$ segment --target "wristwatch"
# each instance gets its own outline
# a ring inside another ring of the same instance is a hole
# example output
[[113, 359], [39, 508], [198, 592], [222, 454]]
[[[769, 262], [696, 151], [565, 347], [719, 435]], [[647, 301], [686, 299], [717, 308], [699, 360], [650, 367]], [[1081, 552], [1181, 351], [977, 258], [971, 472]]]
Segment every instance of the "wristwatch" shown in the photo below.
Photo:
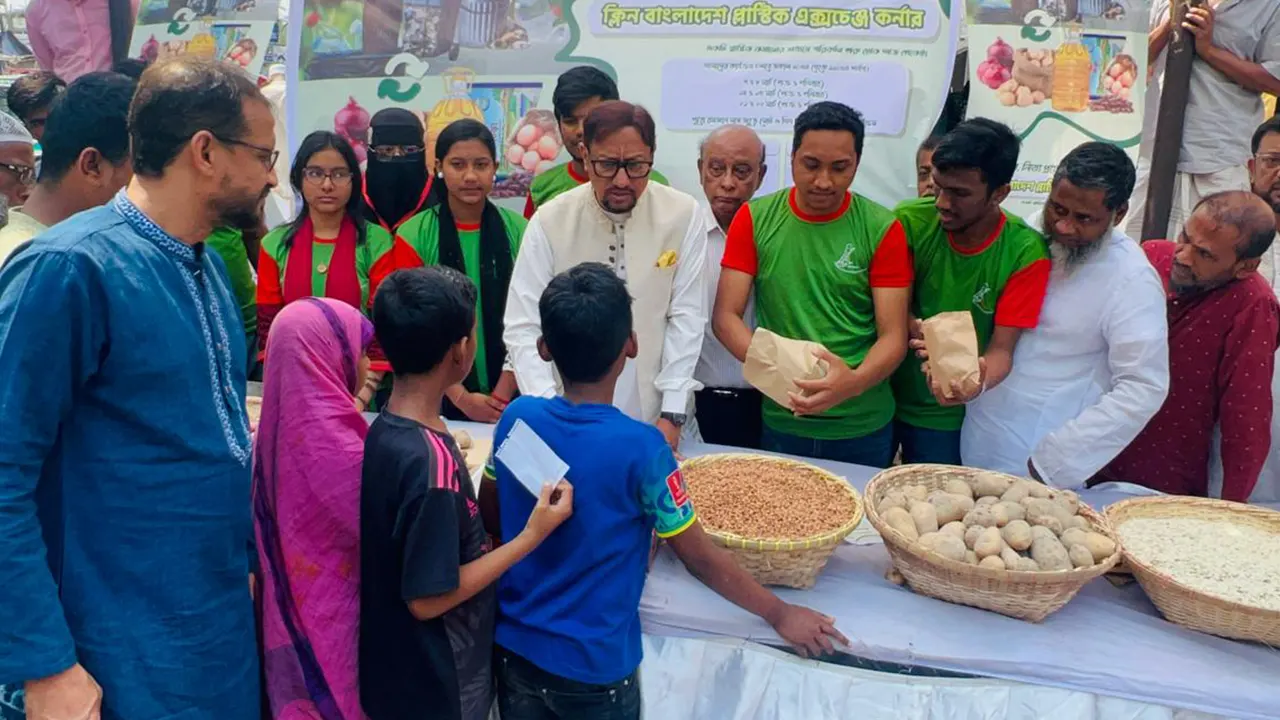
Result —
[[660, 419], [666, 420], [674, 426], [680, 428], [686, 424], [687, 416], [682, 413], [661, 412]]

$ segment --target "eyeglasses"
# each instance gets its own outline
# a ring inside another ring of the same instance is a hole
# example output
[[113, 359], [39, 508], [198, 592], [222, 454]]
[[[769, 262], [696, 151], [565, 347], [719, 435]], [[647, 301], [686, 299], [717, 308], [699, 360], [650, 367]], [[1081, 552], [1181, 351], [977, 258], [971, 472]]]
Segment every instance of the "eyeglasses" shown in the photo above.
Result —
[[30, 185], [34, 184], [35, 178], [35, 172], [34, 168], [30, 166], [0, 163], [0, 168], [12, 174], [18, 182], [24, 185]]
[[1271, 170], [1280, 169], [1280, 153], [1269, 153], [1256, 155], [1256, 160], [1263, 170]]
[[419, 145], [377, 145], [372, 147], [372, 150], [379, 159], [394, 159], [416, 154], [423, 153], [425, 148]]
[[303, 171], [303, 177], [306, 181], [316, 185], [322, 185], [325, 179], [329, 179], [335, 186], [346, 186], [351, 184], [353, 177], [352, 172], [346, 169], [339, 169], [327, 170], [317, 167], [306, 167]]
[[594, 173], [601, 178], [612, 179], [617, 175], [619, 171], [625, 169], [626, 175], [632, 179], [639, 179], [647, 177], [651, 171], [653, 163], [649, 161], [630, 160], [626, 161], [608, 159], [604, 160], [592, 160], [591, 163]]
[[267, 170], [274, 168], [280, 154], [280, 151], [262, 147], [242, 141], [224, 138], [214, 135], [214, 137], [225, 145], [238, 146], [254, 151]]

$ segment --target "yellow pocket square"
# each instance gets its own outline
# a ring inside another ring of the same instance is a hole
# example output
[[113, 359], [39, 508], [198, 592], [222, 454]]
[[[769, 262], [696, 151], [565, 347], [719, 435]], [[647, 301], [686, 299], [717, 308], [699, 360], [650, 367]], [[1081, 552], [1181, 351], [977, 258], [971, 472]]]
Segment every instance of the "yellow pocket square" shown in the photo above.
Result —
[[667, 268], [675, 266], [677, 262], [677, 253], [673, 250], [669, 250], [662, 253], [658, 258], [656, 263], [656, 267], [661, 268]]

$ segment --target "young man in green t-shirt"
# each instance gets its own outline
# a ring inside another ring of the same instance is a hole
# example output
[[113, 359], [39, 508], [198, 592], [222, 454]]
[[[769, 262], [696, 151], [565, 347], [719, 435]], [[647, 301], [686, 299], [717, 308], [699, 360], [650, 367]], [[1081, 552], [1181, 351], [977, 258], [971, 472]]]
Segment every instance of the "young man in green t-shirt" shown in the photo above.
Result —
[[[589, 178], [582, 157], [583, 124], [592, 110], [604, 102], [621, 99], [615, 81], [598, 68], [590, 66], [577, 66], [559, 76], [552, 98], [553, 109], [562, 142], [571, 159], [536, 176], [532, 182], [524, 211], [524, 218], [530, 219], [536, 210], [556, 196], [587, 182]], [[651, 170], [649, 178], [661, 184], [668, 184], [667, 179], [655, 170]]]
[[[901, 448], [904, 462], [961, 464], [960, 432], [964, 417], [964, 404], [1005, 379], [1012, 366], [1014, 347], [1022, 331], [1036, 327], [1050, 274], [1047, 246], [1041, 234], [1001, 208], [1018, 161], [1019, 141], [1009, 127], [981, 117], [960, 124], [941, 140], [932, 155], [932, 183], [936, 197], [905, 201], [894, 210], [906, 233], [914, 264], [914, 287], [911, 299], [912, 345], [921, 351], [910, 355], [893, 376], [892, 385], [896, 402], [895, 445]], [[918, 322], [946, 311], [969, 311], [977, 333], [981, 381], [971, 393], [957, 386], [943, 389], [928, 377]]]
[[887, 380], [906, 354], [911, 263], [902, 228], [888, 209], [849, 192], [863, 149], [864, 123], [854, 109], [835, 102], [821, 102], [808, 107], [795, 121], [792, 160], [795, 187], [751, 201], [739, 211], [729, 228], [713, 316], [715, 335], [732, 354], [744, 361], [753, 334], [743, 319], [748, 297], [754, 289], [758, 326], [789, 338], [816, 342], [828, 349], [819, 355], [831, 365], [826, 378], [797, 384], [801, 392], [792, 395], [789, 408], [765, 399], [762, 448], [771, 451], [885, 468], [892, 460], [894, 400]]

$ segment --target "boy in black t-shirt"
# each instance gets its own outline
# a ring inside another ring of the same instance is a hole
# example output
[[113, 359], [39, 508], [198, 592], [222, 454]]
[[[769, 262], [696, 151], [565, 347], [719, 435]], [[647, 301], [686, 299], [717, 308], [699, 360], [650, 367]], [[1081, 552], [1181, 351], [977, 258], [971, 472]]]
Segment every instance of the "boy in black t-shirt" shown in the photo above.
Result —
[[386, 408], [373, 424], [366, 439], [361, 492], [361, 588], [359, 666], [361, 702], [370, 720], [485, 720], [492, 704], [491, 658], [495, 607], [494, 581], [538, 545], [572, 513], [572, 487], [566, 482], [544, 488], [534, 511], [520, 536], [491, 552], [464, 459], [438, 414], [445, 388], [464, 380], [474, 363], [476, 288], [465, 276], [449, 268], [430, 267], [398, 271], [384, 280], [374, 303], [376, 336], [395, 372], [394, 388]]

